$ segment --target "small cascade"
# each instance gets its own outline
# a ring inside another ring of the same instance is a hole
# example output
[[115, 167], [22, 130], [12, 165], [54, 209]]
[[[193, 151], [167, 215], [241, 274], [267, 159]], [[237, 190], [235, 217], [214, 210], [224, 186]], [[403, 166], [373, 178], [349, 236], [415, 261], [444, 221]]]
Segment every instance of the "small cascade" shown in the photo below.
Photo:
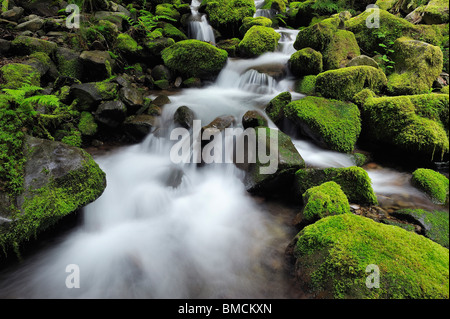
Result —
[[295, 30], [283, 28], [280, 28], [274, 31], [278, 32], [281, 36], [281, 37], [278, 43], [278, 46], [277, 51], [290, 56], [291, 55], [297, 51], [294, 47], [294, 43], [299, 32], [299, 30]]
[[274, 92], [277, 85], [277, 81], [272, 77], [264, 73], [261, 73], [253, 69], [250, 69], [241, 76], [238, 87], [243, 90], [252, 92], [260, 94], [270, 94]]
[[201, 14], [198, 10], [201, 4], [201, 1], [193, 0], [191, 4], [191, 15], [189, 23], [188, 34], [190, 38], [215, 44], [215, 37], [214, 32], [207, 19], [207, 17], [205, 14]]

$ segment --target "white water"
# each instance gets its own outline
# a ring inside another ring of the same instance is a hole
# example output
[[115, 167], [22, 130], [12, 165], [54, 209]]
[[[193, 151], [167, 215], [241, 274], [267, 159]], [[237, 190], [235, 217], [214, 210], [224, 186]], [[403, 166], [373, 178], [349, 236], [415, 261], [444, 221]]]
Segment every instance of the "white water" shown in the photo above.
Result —
[[191, 5], [191, 15], [188, 27], [188, 35], [190, 38], [215, 44], [215, 36], [212, 28], [209, 23], [206, 14], [200, 14], [198, 10], [202, 2], [197, 0], [192, 0]]

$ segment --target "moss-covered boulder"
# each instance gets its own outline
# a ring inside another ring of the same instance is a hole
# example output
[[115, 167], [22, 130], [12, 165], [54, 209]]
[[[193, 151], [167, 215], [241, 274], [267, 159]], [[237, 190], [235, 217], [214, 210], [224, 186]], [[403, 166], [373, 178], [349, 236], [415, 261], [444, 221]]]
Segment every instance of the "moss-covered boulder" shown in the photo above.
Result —
[[449, 22], [449, 5], [448, 1], [444, 0], [431, 0], [426, 4], [424, 4], [418, 7], [414, 10], [416, 14], [420, 15], [422, 17], [421, 21], [427, 24], [444, 24]]
[[449, 249], [449, 216], [448, 212], [444, 211], [436, 210], [429, 211], [422, 209], [402, 209], [391, 213], [391, 216], [395, 217], [401, 220], [420, 226], [421, 230], [421, 234], [439, 244]]
[[37, 69], [29, 65], [24, 64], [20, 63], [11, 63], [7, 64], [0, 68], [0, 76], [3, 84], [0, 84], [0, 88], [17, 89], [27, 84], [35, 86], [40, 86], [40, 82], [41, 76]]
[[323, 72], [323, 58], [321, 53], [311, 48], [305, 48], [298, 51], [291, 56], [288, 62], [288, 65], [290, 70], [294, 76], [316, 75]]
[[290, 92], [282, 92], [270, 101], [265, 110], [265, 111], [268, 116], [273, 122], [277, 124], [281, 122], [281, 121], [285, 116], [285, 108], [292, 100], [292, 96]]
[[21, 56], [25, 55], [29, 55], [36, 52], [43, 52], [49, 55], [49, 56], [53, 56], [53, 54], [57, 48], [57, 44], [54, 42], [39, 39], [34, 37], [24, 36], [21, 35], [14, 38], [14, 39], [11, 43], [12, 49], [17, 55]]
[[247, 57], [251, 57], [258, 56], [266, 52], [272, 52], [276, 50], [280, 38], [280, 34], [276, 32], [273, 28], [255, 25], [250, 28], [246, 33], [243, 39], [239, 44], [239, 50], [242, 55]]
[[[294, 242], [295, 272], [297, 281], [307, 290], [322, 298], [371, 299], [408, 299], [449, 298], [449, 253], [447, 249], [423, 236], [404, 230], [399, 227], [381, 224], [367, 218], [351, 214], [343, 214], [324, 218], [305, 228], [298, 234]], [[375, 274], [374, 268], [379, 271], [379, 281], [372, 278]], [[375, 285], [379, 283], [378, 289], [366, 283]]]
[[[255, 144], [250, 144], [251, 146], [245, 155], [244, 163], [237, 163], [236, 165], [245, 170], [244, 184], [248, 192], [255, 194], [266, 196], [286, 196], [291, 195], [294, 175], [297, 170], [305, 167], [305, 163], [303, 159], [292, 142], [289, 136], [278, 130], [265, 127], [258, 127], [254, 129], [256, 137]], [[261, 154], [267, 154], [263, 158]], [[244, 139], [244, 135], [240, 138]]]
[[254, 0], [223, 0], [219, 1], [213, 0], [203, 0], [204, 10], [208, 15], [211, 25], [221, 33], [223, 37], [230, 38], [239, 36], [239, 29], [242, 24], [242, 20], [247, 17], [253, 17], [256, 10]]
[[311, 169], [300, 169], [295, 174], [295, 185], [298, 196], [300, 196], [312, 187], [317, 186], [329, 181], [333, 181], [340, 185], [343, 191], [351, 203], [357, 203], [363, 205], [376, 205], [378, 202], [372, 187], [372, 182], [366, 171], [359, 167], [353, 166], [355, 167], [341, 168]]
[[302, 99], [291, 102], [285, 108], [285, 116], [295, 124], [299, 133], [312, 139], [318, 144], [322, 146], [336, 151], [348, 153], [352, 152], [361, 131], [360, 111], [356, 105], [352, 103], [326, 99], [319, 97], [309, 96]]
[[83, 71], [79, 53], [71, 49], [66, 48], [62, 47], [58, 47], [55, 53], [58, 70], [62, 76], [72, 77], [73, 78], [80, 79]]
[[442, 174], [433, 170], [429, 169], [419, 168], [413, 172], [411, 181], [413, 185], [423, 191], [427, 194], [434, 200], [438, 203], [443, 204], [447, 203], [449, 198], [449, 179]]
[[393, 95], [404, 95], [425, 93], [429, 92], [434, 82], [438, 77], [442, 71], [443, 65], [443, 54], [440, 47], [431, 45], [427, 43], [406, 37], [402, 37], [395, 41], [393, 49], [394, 50], [393, 59], [395, 63], [395, 73], [389, 76], [388, 91]]
[[294, 46], [297, 51], [308, 47], [320, 52], [323, 56], [323, 64], [324, 70], [330, 70], [345, 67], [351, 59], [361, 54], [358, 44], [353, 33], [346, 30], [340, 29], [338, 27], [340, 22], [340, 18], [330, 18], [303, 29], [298, 33]]
[[178, 42], [162, 51], [162, 58], [166, 66], [173, 71], [186, 77], [196, 77], [206, 79], [216, 76], [220, 72], [227, 62], [228, 55], [226, 51], [219, 49], [212, 45], [198, 40], [187, 40]]
[[229, 57], [235, 57], [239, 56], [239, 49], [238, 47], [241, 40], [242, 39], [237, 38], [233, 38], [231, 39], [227, 39], [219, 41], [216, 45], [217, 45], [217, 47], [226, 51], [227, 51]]
[[124, 54], [129, 56], [136, 55], [142, 48], [143, 47], [139, 46], [135, 39], [133, 39], [130, 35], [125, 33], [122, 33], [117, 36], [116, 43], [116, 45], [117, 49], [121, 51]]
[[167, 3], [161, 3], [163, 4], [158, 4], [155, 9], [155, 15], [158, 16], [165, 16], [175, 20], [179, 20], [180, 18], [180, 14], [176, 9], [173, 4]]
[[394, 15], [384, 10], [379, 10], [379, 28], [368, 28], [366, 22], [371, 20], [371, 15], [373, 14], [373, 10], [368, 10], [352, 18], [345, 22], [346, 29], [354, 33], [357, 41], [361, 49], [365, 52], [374, 52], [380, 50], [380, 43], [386, 44], [399, 38], [406, 36], [435, 45], [439, 45], [441, 42], [442, 34], [440, 30], [432, 26], [424, 25], [415, 25], [400, 17]]
[[335, 70], [330, 70], [322, 73], [317, 76], [315, 87], [316, 92], [321, 94], [325, 97], [330, 98], [347, 101], [351, 101], [355, 94], [366, 88], [370, 89], [376, 93], [380, 93], [387, 85], [387, 78], [382, 70], [369, 66], [353, 66]]
[[244, 36], [247, 31], [253, 26], [256, 25], [268, 27], [272, 27], [272, 20], [266, 17], [260, 16], [258, 17], [247, 17], [242, 20], [242, 25], [239, 29], [241, 35]]
[[7, 232], [0, 232], [0, 244], [6, 252], [13, 247], [18, 253], [21, 244], [35, 237], [43, 231], [54, 225], [63, 217], [76, 211], [99, 197], [106, 187], [106, 180], [105, 175], [89, 154], [82, 150], [60, 142], [49, 141], [27, 136], [25, 140], [24, 149], [25, 162], [24, 167], [24, 191], [14, 200], [17, 204], [9, 208], [10, 214], [8, 218], [10, 222]]
[[317, 77], [316, 75], [310, 75], [302, 77], [296, 81], [294, 91], [295, 89], [295, 92], [307, 95], [315, 95], [315, 88]]
[[377, 143], [378, 147], [383, 147], [390, 146], [399, 151], [415, 155], [414, 157], [422, 157], [430, 160], [442, 158], [449, 151], [448, 130], [448, 95], [440, 94], [426, 94], [422, 95], [389, 97], [370, 97], [365, 100], [361, 107], [361, 111], [363, 127], [361, 137], [372, 143]]
[[332, 181], [330, 181], [309, 189], [302, 195], [305, 205], [303, 211], [303, 221], [310, 224], [322, 218], [329, 216], [346, 213], [350, 213], [350, 206], [347, 197], [338, 184]]

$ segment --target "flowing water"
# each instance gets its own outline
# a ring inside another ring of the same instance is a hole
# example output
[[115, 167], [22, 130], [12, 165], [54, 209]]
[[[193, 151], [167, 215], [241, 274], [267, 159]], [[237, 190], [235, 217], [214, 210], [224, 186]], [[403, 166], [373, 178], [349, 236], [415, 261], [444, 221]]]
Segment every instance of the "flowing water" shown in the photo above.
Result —
[[[169, 140], [168, 129], [155, 134], [151, 134], [140, 144], [122, 148], [95, 159], [107, 175], [107, 188], [99, 199], [82, 210], [83, 223], [63, 236], [54, 240], [21, 263], [0, 273], [0, 297], [7, 298], [301, 298], [307, 296], [293, 287], [292, 280], [283, 265], [284, 251], [295, 233], [291, 221], [299, 209], [248, 196], [242, 182], [243, 173], [232, 164], [215, 164], [199, 168], [193, 164], [174, 164], [168, 155], [175, 141]], [[233, 115], [239, 123], [246, 110], [262, 110], [267, 103], [280, 92], [291, 91], [294, 99], [301, 99], [303, 95], [292, 92], [293, 80], [286, 69], [286, 64], [293, 50], [296, 31], [280, 29], [281, 37], [278, 52], [268, 53], [254, 59], [230, 59], [214, 83], [204, 88], [181, 90], [170, 96], [171, 103], [164, 106], [161, 118], [164, 127], [171, 128], [174, 111], [181, 105], [189, 106], [204, 126], [220, 115]], [[380, 197], [396, 194], [425, 203], [424, 195], [409, 186], [408, 175], [390, 170], [379, 169], [368, 172]], [[308, 141], [294, 139], [293, 142], [309, 166], [320, 167], [345, 167], [354, 165], [353, 159], [348, 155], [321, 149]], [[68, 265], [77, 265], [80, 276], [80, 289], [67, 289], [66, 282]], [[192, 1], [192, 8], [198, 8], [199, 1]]]
[[188, 34], [190, 38], [212, 43], [215, 44], [215, 36], [212, 28], [209, 24], [206, 14], [200, 14], [198, 10], [202, 2], [198, 0], [193, 0], [191, 4], [191, 15], [188, 27], [189, 27]]

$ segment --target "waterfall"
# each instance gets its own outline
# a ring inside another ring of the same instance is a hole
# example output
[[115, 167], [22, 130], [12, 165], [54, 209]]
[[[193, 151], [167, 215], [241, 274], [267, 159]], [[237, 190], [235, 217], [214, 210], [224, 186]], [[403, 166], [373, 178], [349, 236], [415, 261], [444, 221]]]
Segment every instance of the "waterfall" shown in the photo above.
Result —
[[190, 38], [212, 43], [215, 44], [215, 36], [212, 28], [209, 23], [205, 14], [200, 14], [198, 10], [202, 2], [197, 0], [192, 0], [191, 7], [191, 15], [188, 27], [188, 35]]

